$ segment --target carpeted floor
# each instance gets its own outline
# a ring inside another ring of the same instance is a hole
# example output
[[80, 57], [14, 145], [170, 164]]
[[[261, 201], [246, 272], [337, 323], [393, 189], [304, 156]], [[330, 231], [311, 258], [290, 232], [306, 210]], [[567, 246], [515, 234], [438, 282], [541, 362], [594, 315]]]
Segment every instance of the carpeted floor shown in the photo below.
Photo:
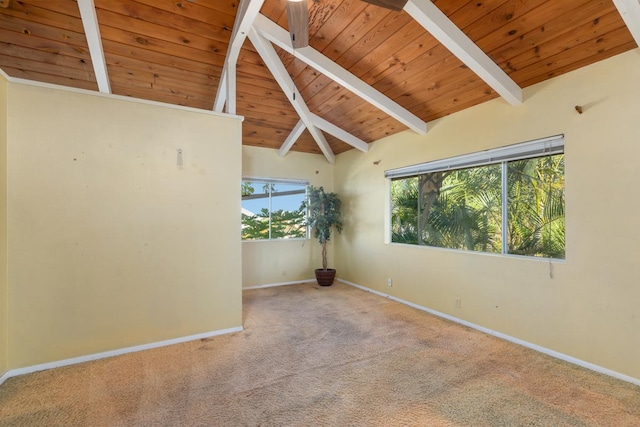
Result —
[[327, 289], [308, 284], [244, 291], [244, 332], [111, 358], [8, 379], [0, 388], [0, 426], [476, 426], [640, 426], [640, 387], [604, 376], [432, 316], [390, 300], [339, 283]]

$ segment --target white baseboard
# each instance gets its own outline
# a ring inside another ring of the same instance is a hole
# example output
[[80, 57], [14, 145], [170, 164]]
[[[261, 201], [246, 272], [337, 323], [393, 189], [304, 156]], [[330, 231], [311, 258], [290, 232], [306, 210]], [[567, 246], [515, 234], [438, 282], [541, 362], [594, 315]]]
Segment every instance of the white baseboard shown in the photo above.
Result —
[[402, 299], [342, 279], [338, 279], [340, 282], [360, 289], [398, 302], [468, 327], [499, 338], [537, 351], [556, 358], [612, 377], [624, 381], [640, 386], [640, 379], [629, 376], [574, 357], [540, 346], [514, 337], [467, 321]]
[[301, 280], [288, 282], [284, 282], [267, 284], [258, 285], [247, 287], [243, 287], [243, 291], [245, 290], [249, 290], [265, 288], [271, 287], [293, 285], [303, 283], [309, 283], [314, 282], [317, 280], [315, 279], [304, 279], [306, 280]]
[[156, 342], [147, 344], [130, 347], [104, 352], [88, 355], [57, 361], [26, 367], [9, 370], [0, 377], [0, 385], [9, 378], [30, 373], [96, 360], [151, 349], [202, 339], [230, 333], [239, 332], [243, 330], [242, 326], [209, 332]]

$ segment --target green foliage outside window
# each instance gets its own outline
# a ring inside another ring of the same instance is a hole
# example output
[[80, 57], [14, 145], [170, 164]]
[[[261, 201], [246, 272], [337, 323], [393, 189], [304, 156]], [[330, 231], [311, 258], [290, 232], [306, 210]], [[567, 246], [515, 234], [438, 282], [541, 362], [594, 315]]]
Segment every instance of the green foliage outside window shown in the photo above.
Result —
[[242, 240], [258, 240], [307, 238], [306, 215], [306, 210], [300, 206], [306, 197], [306, 185], [280, 184], [270, 182], [252, 181], [243, 181], [241, 188], [243, 210], [241, 214], [242, 230]]
[[[565, 255], [564, 180], [564, 154], [507, 162], [506, 221], [502, 219], [502, 163], [457, 170], [434, 172], [412, 177], [392, 180], [392, 226], [392, 242], [497, 253], [502, 253], [563, 259]], [[503, 245], [503, 227], [507, 228], [507, 243]]]

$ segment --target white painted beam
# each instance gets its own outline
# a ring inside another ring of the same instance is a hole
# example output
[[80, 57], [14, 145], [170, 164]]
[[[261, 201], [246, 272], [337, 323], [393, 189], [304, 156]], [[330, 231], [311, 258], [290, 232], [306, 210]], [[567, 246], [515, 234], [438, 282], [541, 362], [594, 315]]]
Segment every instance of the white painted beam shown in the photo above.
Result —
[[366, 142], [360, 139], [340, 128], [329, 122], [323, 118], [312, 113], [311, 116], [314, 125], [324, 131], [341, 140], [355, 148], [363, 152], [368, 152], [369, 146]]
[[613, 0], [614, 3], [628, 28], [634, 38], [637, 45], [640, 46], [640, 0]]
[[216, 93], [216, 97], [214, 102], [213, 111], [218, 112], [222, 112], [224, 108], [226, 102], [227, 94], [227, 75], [228, 65], [225, 59], [225, 61], [222, 72], [220, 78], [217, 92]]
[[290, 150], [297, 140], [299, 138], [306, 128], [303, 120], [299, 120], [279, 150], [278, 153], [280, 157], [284, 157]]
[[93, 0], [78, 0], [78, 5], [92, 62], [99, 91], [103, 93], [111, 93], [109, 78], [101, 38], [94, 2]]
[[278, 25], [259, 13], [254, 22], [254, 29], [270, 41], [331, 79], [400, 122], [409, 128], [420, 134], [427, 134], [427, 123], [354, 75], [310, 46], [294, 50], [288, 33]]
[[249, 38], [277, 82], [318, 145], [325, 156], [330, 163], [335, 163], [335, 156], [324, 136], [320, 130], [314, 126], [311, 112], [296, 88], [294, 83], [270, 42], [264, 38], [253, 29], [249, 30]]
[[228, 49], [214, 104], [214, 111], [221, 112], [224, 105], [227, 104], [227, 113], [231, 114], [235, 114], [236, 86], [236, 66], [238, 57], [241, 49], [253, 24], [255, 18], [258, 14], [265, 0], [240, 0]]
[[227, 65], [228, 65], [226, 72], [226, 113], [236, 115], [236, 107], [237, 95], [236, 90], [237, 74], [236, 76], [237, 69], [237, 65], [236, 61], [229, 61]]
[[513, 105], [521, 104], [523, 97], [521, 88], [440, 10], [429, 0], [409, 0], [403, 9], [448, 49], [508, 102]]

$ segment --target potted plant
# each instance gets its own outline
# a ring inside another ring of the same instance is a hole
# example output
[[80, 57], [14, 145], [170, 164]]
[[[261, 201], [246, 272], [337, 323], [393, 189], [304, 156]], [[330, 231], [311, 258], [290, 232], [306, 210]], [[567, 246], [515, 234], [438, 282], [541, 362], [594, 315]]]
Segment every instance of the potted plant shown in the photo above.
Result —
[[336, 274], [336, 270], [327, 268], [327, 242], [330, 240], [333, 227], [340, 234], [342, 230], [341, 213], [341, 201], [336, 193], [326, 193], [322, 187], [307, 186], [307, 200], [302, 204], [303, 208], [308, 208], [308, 216], [307, 223], [312, 228], [314, 236], [322, 246], [322, 268], [315, 270], [316, 279], [319, 285], [324, 286], [328, 286], [332, 285]]

